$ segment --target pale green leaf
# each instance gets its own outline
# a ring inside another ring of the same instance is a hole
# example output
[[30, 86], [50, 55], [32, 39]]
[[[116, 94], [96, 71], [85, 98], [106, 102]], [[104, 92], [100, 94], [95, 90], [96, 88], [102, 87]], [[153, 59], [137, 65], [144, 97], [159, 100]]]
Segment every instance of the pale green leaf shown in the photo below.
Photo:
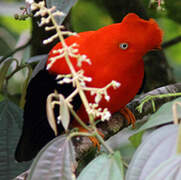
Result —
[[77, 179], [78, 180], [94, 180], [92, 179], [101, 180], [119, 180], [124, 179], [123, 165], [122, 162], [121, 157], [119, 152], [118, 151], [113, 154], [114, 155], [103, 154], [99, 156], [87, 165], [80, 174]]
[[172, 157], [160, 164], [160, 166], [158, 167], [153, 171], [151, 173], [145, 180], [152, 180], [156, 179], [161, 180], [180, 180], [181, 178], [181, 166], [180, 168], [181, 160], [181, 156], [177, 155], [176, 155]]
[[159, 167], [161, 163], [162, 163], [171, 157], [176, 155], [177, 140], [178, 130], [178, 125], [172, 125], [174, 124], [165, 126], [162, 127], [157, 129], [147, 136], [142, 143], [137, 149], [128, 167], [128, 169], [126, 175], [126, 180], [131, 180], [140, 179], [145, 180], [147, 176], [157, 168]]

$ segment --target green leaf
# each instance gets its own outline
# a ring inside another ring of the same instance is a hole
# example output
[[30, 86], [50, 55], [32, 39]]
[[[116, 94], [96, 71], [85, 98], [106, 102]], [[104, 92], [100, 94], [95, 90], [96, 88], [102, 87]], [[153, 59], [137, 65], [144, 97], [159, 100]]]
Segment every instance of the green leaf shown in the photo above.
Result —
[[172, 157], [160, 164], [160, 166], [153, 171], [149, 175], [146, 179], [147, 180], [159, 179], [160, 180], [180, 180], [181, 178], [181, 170], [180, 166], [181, 162], [181, 156], [174, 156]]
[[[178, 125], [176, 125], [170, 124], [172, 125], [167, 125], [157, 129], [157, 130], [152, 131], [152, 133], [147, 136], [142, 143], [137, 149], [128, 167], [128, 169], [126, 175], [126, 180], [146, 179], [147, 176], [157, 168], [159, 168], [160, 164], [167, 160], [168, 159], [176, 155], [176, 153], [177, 141], [176, 141], [178, 134]], [[165, 178], [152, 178], [154, 179], [158, 179], [162, 180], [163, 179], [165, 180]]]
[[0, 165], [0, 179], [3, 180], [11, 179], [13, 178], [24, 171], [29, 168], [29, 163], [22, 163], [20, 164], [15, 162], [14, 155], [14, 151], [16, 147], [21, 131], [22, 121], [22, 110], [16, 105], [7, 99], [0, 102], [0, 158], [1, 156]]
[[30, 180], [43, 180], [47, 179], [51, 180], [52, 179], [57, 180], [61, 179], [66, 180], [71, 180], [75, 179], [74, 170], [75, 172], [75, 154], [73, 145], [71, 141], [65, 136], [58, 136], [58, 137], [49, 142], [38, 154], [36, 158], [35, 158], [31, 167], [30, 172], [27, 179]]
[[92, 179], [101, 180], [115, 180], [120, 179], [118, 180], [124, 179], [123, 165], [120, 154], [118, 151], [113, 154], [114, 155], [103, 154], [99, 156], [87, 165], [80, 174], [77, 179], [78, 180], [94, 180]]
[[[113, 150], [117, 150], [121, 152], [122, 157], [125, 162], [129, 163], [136, 149], [133, 145], [129, 139], [132, 136], [137, 132], [141, 125], [143, 125], [144, 122], [142, 121], [138, 121], [135, 123], [135, 127], [133, 130], [132, 126], [127, 127], [117, 133], [113, 136], [106, 140], [106, 144], [112, 148]], [[106, 151], [102, 146], [101, 150]]]
[[132, 143], [135, 148], [136, 148], [140, 145], [142, 141], [142, 137], [144, 133], [144, 131], [141, 131], [129, 137], [130, 142]]
[[52, 8], [50, 7], [55, 6], [56, 8], [56, 10], [58, 10], [64, 13], [64, 16], [58, 17], [60, 16], [55, 17], [56, 19], [57, 24], [61, 25], [63, 21], [68, 14], [73, 5], [78, 1], [76, 0], [46, 0], [46, 4], [48, 8]]
[[[173, 122], [173, 116], [172, 107], [174, 102], [178, 102], [179, 100], [181, 103], [181, 97], [178, 98], [173, 101], [166, 103], [160, 107], [160, 108], [157, 112], [150, 116], [148, 120], [138, 131], [139, 132], [147, 129], [156, 127], [162, 125], [172, 122]], [[181, 117], [181, 108], [179, 108], [177, 112], [178, 113], [178, 117]]]

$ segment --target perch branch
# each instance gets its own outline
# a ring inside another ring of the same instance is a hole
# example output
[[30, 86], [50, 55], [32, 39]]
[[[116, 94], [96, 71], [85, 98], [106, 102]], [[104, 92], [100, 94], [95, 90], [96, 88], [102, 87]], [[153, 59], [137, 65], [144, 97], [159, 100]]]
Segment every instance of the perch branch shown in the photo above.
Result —
[[[170, 85], [155, 89], [145, 94], [140, 96], [132, 101], [128, 104], [128, 108], [133, 112], [137, 120], [141, 120], [141, 119], [149, 114], [153, 114], [153, 110], [151, 101], [147, 102], [143, 107], [143, 109], [142, 113], [139, 113], [136, 109], [136, 108], [145, 97], [149, 95], [155, 95], [172, 93], [176, 93], [181, 92], [181, 83], [177, 83], [177, 84]], [[100, 122], [97, 126], [102, 133], [104, 134], [106, 140], [112, 136], [122, 129], [128, 126], [128, 122], [127, 121], [121, 114], [122, 113], [117, 112], [112, 116], [111, 120], [103, 122]], [[80, 137], [76, 139], [76, 136], [73, 141], [75, 146], [77, 157], [79, 160], [84, 153], [89, 151], [93, 146], [92, 147], [92, 142], [86, 137]], [[156, 111], [163, 104], [176, 98], [177, 97], [169, 97], [167, 98], [159, 99], [155, 99]]]
[[172, 46], [180, 42], [181, 42], [181, 36], [179, 36], [177, 37], [172, 39], [168, 41], [163, 43], [162, 46], [163, 49], [168, 48], [171, 46]]

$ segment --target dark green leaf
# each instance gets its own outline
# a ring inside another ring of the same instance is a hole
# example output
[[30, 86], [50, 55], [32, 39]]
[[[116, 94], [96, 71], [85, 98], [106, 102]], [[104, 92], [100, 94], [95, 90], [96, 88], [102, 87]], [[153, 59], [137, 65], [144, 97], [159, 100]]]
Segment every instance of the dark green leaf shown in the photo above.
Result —
[[54, 139], [45, 146], [39, 153], [33, 162], [32, 166], [31, 167], [30, 172], [27, 179], [30, 180], [46, 180], [44, 179], [52, 180], [50, 179], [57, 180], [61, 180], [59, 179], [66, 180], [73, 180], [75, 176], [74, 174], [75, 168], [75, 154], [73, 145], [71, 141], [65, 136], [58, 136], [58, 137]]
[[0, 179], [3, 180], [11, 179], [15, 177], [19, 174], [28, 169], [29, 165], [29, 163], [23, 163], [19, 164], [15, 162], [14, 156], [14, 152], [21, 132], [22, 114], [22, 110], [16, 105], [10, 101], [8, 100], [4, 100], [0, 102]]
[[1, 93], [0, 96], [0, 101], [4, 100], [4, 97]]
[[56, 8], [56, 10], [58, 10], [64, 13], [65, 16], [58, 17], [57, 15], [56, 20], [57, 24], [61, 25], [63, 21], [68, 14], [73, 5], [78, 1], [76, 0], [46, 0], [47, 7], [49, 8], [53, 6], [57, 7]]
[[120, 154], [118, 151], [113, 154], [114, 155], [103, 154], [99, 156], [87, 165], [80, 174], [77, 179], [78, 180], [99, 180], [118, 180], [124, 179], [123, 165]]
[[10, 60], [9, 58], [8, 60], [4, 62], [4, 63], [0, 69], [0, 92], [2, 88], [2, 87], [4, 83], [5, 78], [9, 68], [12, 62], [11, 58]]
[[33, 63], [36, 62], [34, 63], [42, 61], [46, 61], [48, 57], [48, 54], [40, 54], [42, 55], [37, 55], [29, 58], [27, 61], [27, 63]]
[[28, 61], [28, 63], [37, 62], [35, 61], [39, 62], [34, 69], [32, 74], [31, 79], [36, 76], [39, 72], [45, 68], [48, 56], [49, 55], [43, 54], [45, 55], [41, 55], [32, 57], [32, 60], [31, 57]]

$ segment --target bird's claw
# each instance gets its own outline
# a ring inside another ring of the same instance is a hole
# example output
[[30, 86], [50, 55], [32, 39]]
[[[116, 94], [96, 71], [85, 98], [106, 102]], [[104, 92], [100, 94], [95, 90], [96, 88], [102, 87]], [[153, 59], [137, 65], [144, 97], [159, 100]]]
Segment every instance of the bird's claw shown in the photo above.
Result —
[[135, 128], [135, 125], [136, 119], [134, 115], [129, 109], [130, 108], [125, 107], [121, 109], [120, 112], [127, 120], [128, 122], [128, 124], [132, 124], [132, 127]]

